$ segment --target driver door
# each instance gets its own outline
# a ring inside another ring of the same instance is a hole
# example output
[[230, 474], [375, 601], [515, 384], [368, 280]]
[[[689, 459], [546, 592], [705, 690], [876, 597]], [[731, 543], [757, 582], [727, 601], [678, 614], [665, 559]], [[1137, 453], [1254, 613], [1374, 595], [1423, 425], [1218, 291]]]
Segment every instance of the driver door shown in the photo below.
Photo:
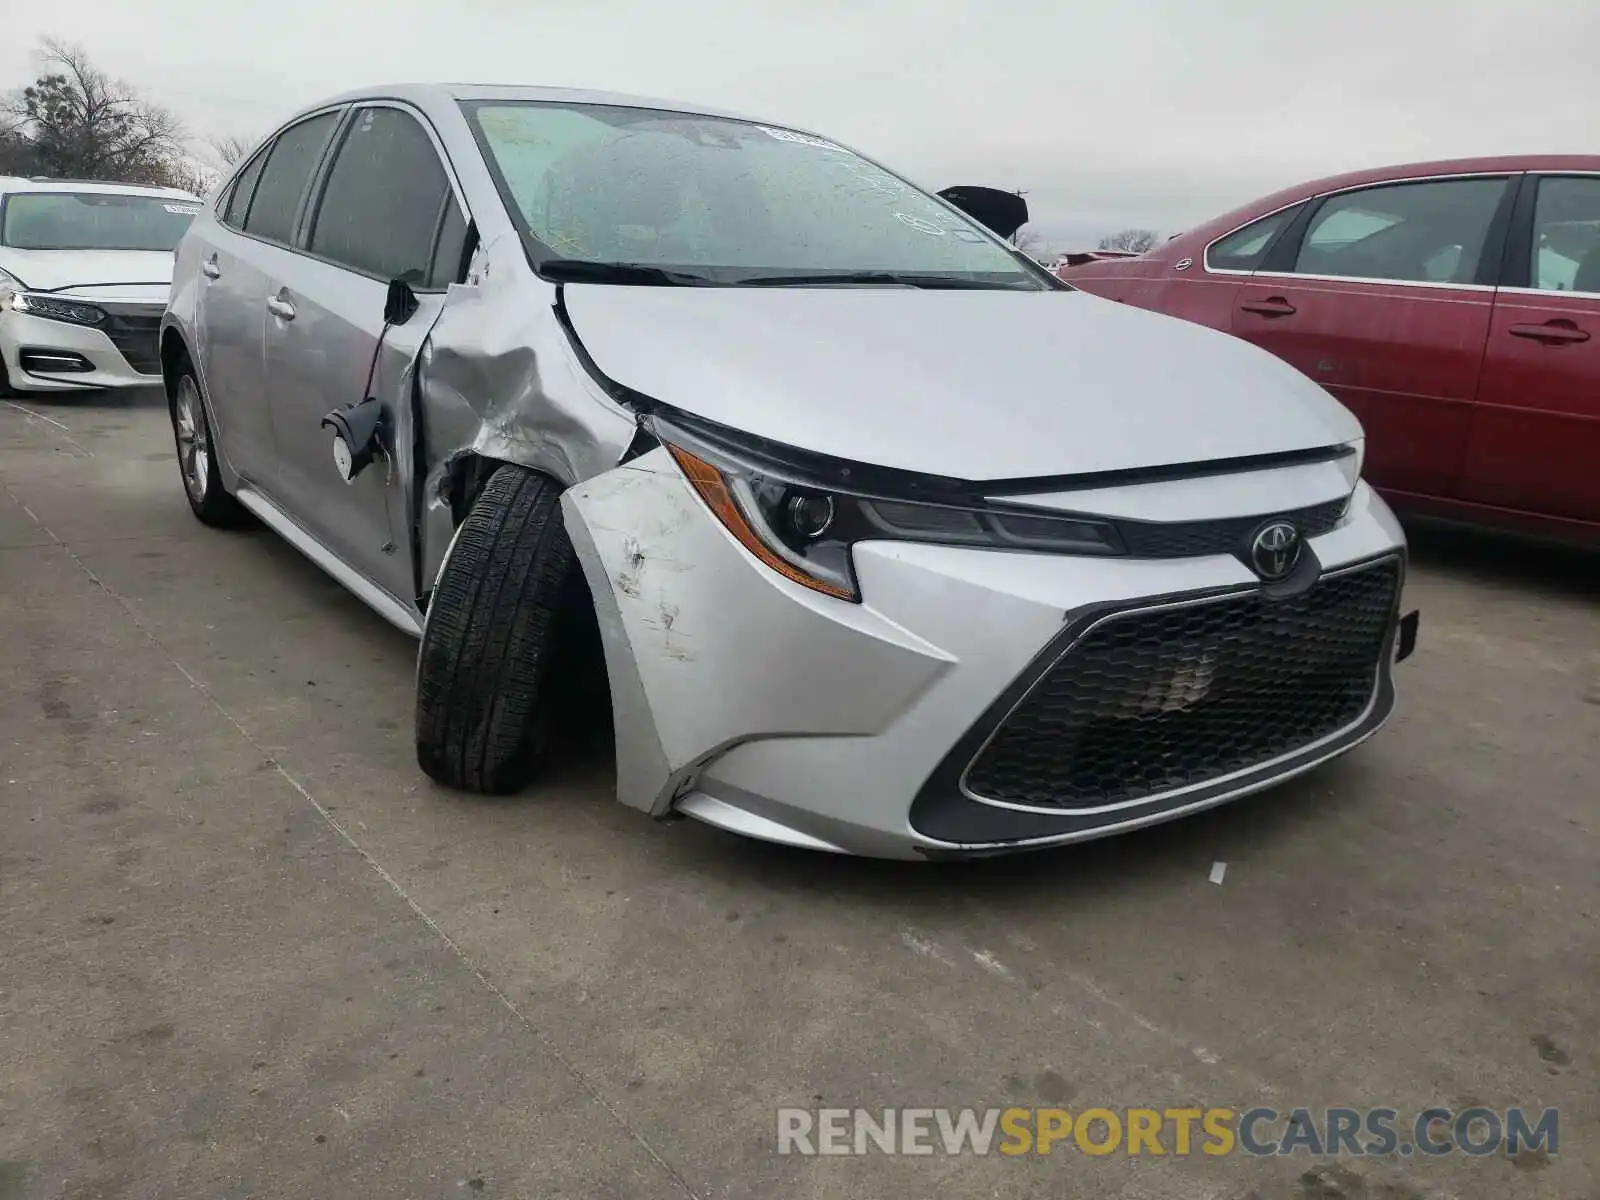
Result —
[[[443, 304], [445, 289], [459, 273], [467, 227], [465, 213], [431, 134], [418, 115], [396, 104], [380, 103], [354, 109], [317, 191], [300, 240], [300, 253], [286, 257], [268, 292], [267, 373], [274, 435], [279, 452], [278, 492], [293, 518], [331, 552], [409, 609], [415, 606], [417, 590], [410, 535], [411, 452], [415, 442], [409, 371]], [[326, 414], [371, 395], [384, 406], [383, 443], [395, 453], [375, 461], [347, 484], [335, 464], [332, 432], [321, 424]], [[418, 300], [417, 312], [403, 324], [386, 330], [384, 315], [389, 282], [397, 278], [410, 285]]]

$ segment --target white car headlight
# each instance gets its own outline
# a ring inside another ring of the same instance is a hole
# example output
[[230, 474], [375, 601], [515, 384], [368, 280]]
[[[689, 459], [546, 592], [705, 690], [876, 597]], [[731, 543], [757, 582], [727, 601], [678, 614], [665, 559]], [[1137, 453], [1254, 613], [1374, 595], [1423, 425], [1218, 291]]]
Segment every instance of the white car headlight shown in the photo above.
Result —
[[1346, 444], [1351, 453], [1340, 460], [1340, 466], [1352, 491], [1356, 487], [1362, 477], [1365, 452], [1365, 440], [1364, 436]]
[[684, 421], [655, 414], [649, 421], [651, 432], [664, 444], [710, 511], [754, 557], [784, 577], [821, 593], [854, 602], [861, 600], [851, 550], [857, 541], [902, 541], [1078, 555], [1118, 555], [1126, 552], [1117, 531], [1107, 522], [1080, 516], [1011, 508], [962, 495], [942, 495], [939, 481], [925, 480], [904, 484], [904, 494], [886, 494], [853, 483], [841, 484], [837, 472], [855, 475], [856, 466], [834, 463], [809, 469], [751, 445], [741, 446]]
[[17, 290], [9, 293], [7, 304], [12, 311], [51, 320], [80, 325], [95, 326], [103, 324], [107, 318], [106, 311], [94, 305], [78, 302], [47, 294]]

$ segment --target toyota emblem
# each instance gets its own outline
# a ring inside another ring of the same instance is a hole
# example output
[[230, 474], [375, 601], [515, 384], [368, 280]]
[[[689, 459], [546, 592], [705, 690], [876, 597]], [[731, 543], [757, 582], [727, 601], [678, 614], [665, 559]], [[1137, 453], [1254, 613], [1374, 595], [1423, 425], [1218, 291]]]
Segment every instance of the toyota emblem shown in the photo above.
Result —
[[1254, 535], [1250, 548], [1250, 559], [1255, 570], [1262, 579], [1269, 582], [1281, 580], [1290, 574], [1298, 563], [1302, 548], [1302, 538], [1297, 528], [1291, 522], [1278, 520], [1265, 524]]

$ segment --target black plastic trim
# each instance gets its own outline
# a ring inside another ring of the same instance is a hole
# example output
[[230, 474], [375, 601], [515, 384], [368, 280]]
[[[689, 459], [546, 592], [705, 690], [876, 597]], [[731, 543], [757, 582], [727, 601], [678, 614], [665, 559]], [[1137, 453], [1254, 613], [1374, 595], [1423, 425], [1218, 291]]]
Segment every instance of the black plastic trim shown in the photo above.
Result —
[[798, 474], [815, 485], [850, 492], [980, 507], [994, 498], [1091, 487], [1161, 482], [1339, 460], [1354, 454], [1354, 448], [1343, 444], [1304, 450], [1185, 463], [1075, 474], [978, 481], [861, 463], [801, 449], [733, 429], [652, 401], [651, 406], [659, 419], [729, 451], [780, 470]]
[[1406, 659], [1414, 652], [1418, 636], [1420, 621], [1420, 610], [1414, 610], [1400, 619], [1398, 630], [1398, 642], [1393, 659], [1397, 663]]
[[1498, 286], [1501, 279], [1508, 243], [1508, 233], [1512, 226], [1522, 193], [1527, 187], [1527, 175], [1518, 175], [1510, 178], [1490, 223], [1473, 280], [1477, 285]]
[[[17, 351], [19, 367], [28, 374], [43, 375], [89, 373], [96, 369], [93, 364], [82, 355], [74, 351], [41, 347], [22, 346]], [[54, 359], [69, 365], [50, 367], [37, 366], [38, 360], [43, 358]]]
[[1274, 240], [1256, 267], [1255, 272], [1292, 273], [1306, 231], [1317, 212], [1329, 198], [1328, 194], [1309, 198], [1301, 206], [1294, 218]]
[[1124, 611], [1244, 595], [1265, 589], [1229, 587], [1145, 597], [1134, 603], [1118, 600], [1075, 610], [1060, 631], [955, 744], [922, 785], [912, 803], [908, 819], [913, 830], [923, 837], [964, 847], [989, 845], [1000, 848], [1017, 843], [1088, 835], [1099, 829], [1147, 821], [1165, 814], [1201, 807], [1207, 802], [1293, 772], [1297, 767], [1331, 756], [1370, 733], [1386, 720], [1394, 708], [1392, 661], [1399, 622], [1399, 599], [1405, 583], [1405, 559], [1392, 550], [1333, 568], [1328, 574], [1344, 574], [1398, 559], [1400, 566], [1395, 605], [1378, 668], [1376, 696], [1365, 717], [1332, 740], [1310, 747], [1285, 760], [1202, 787], [1130, 803], [1102, 813], [1044, 813], [1004, 807], [974, 800], [962, 790], [961, 779], [968, 765], [1014, 708], [1088, 628], [1109, 615]]
[[1524, 174], [1508, 222], [1509, 226], [1500, 267], [1498, 285], [1502, 287], [1530, 287], [1532, 278], [1533, 234], [1534, 217], [1539, 185], [1545, 175]]

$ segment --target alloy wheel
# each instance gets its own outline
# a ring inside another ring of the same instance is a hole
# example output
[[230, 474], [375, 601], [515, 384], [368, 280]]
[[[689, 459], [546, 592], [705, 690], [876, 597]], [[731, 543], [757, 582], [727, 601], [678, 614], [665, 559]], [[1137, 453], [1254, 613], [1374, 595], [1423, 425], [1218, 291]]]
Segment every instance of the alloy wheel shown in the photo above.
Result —
[[180, 380], [175, 407], [175, 422], [180, 470], [187, 490], [192, 501], [197, 504], [204, 504], [208, 488], [211, 450], [208, 427], [198, 389], [192, 376], [186, 375]]

